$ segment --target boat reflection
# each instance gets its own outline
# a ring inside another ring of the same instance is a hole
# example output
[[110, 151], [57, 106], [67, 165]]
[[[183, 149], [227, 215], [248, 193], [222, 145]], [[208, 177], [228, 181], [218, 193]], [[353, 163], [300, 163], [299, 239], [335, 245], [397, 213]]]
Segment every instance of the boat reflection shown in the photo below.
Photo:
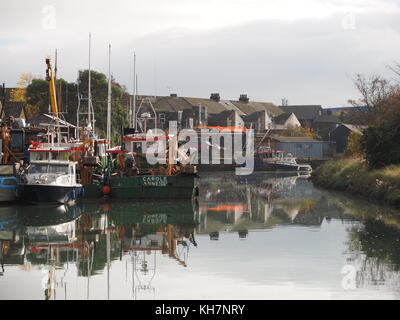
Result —
[[[0, 241], [1, 275], [5, 273], [7, 265], [21, 265], [27, 271], [38, 268], [46, 271], [47, 277], [43, 283], [45, 299], [54, 299], [56, 290], [61, 289], [67, 298], [65, 278], [70, 265], [75, 265], [79, 276], [87, 277], [86, 298], [90, 300], [90, 282], [92, 276], [107, 272], [107, 281], [109, 281], [109, 269], [113, 260], [122, 260], [124, 256], [129, 256], [133, 265], [132, 276], [136, 279], [133, 291], [134, 299], [141, 292], [151, 289], [151, 279], [146, 282], [141, 277], [148, 277], [149, 273], [155, 276], [156, 252], [175, 260], [181, 266], [186, 267], [188, 263], [189, 248], [197, 246], [194, 234], [197, 212], [192, 202], [163, 203], [104, 203], [100, 204], [87, 202], [78, 204], [42, 208], [38, 207], [9, 207], [0, 214]], [[107, 295], [109, 299], [109, 282]]]
[[[195, 274], [200, 264], [208, 264], [210, 259], [214, 268], [226, 269], [228, 261], [232, 261], [232, 246], [238, 246], [254, 259], [256, 254], [252, 252], [253, 240], [272, 241], [274, 233], [268, 233], [269, 237], [263, 237], [261, 231], [284, 228], [287, 235], [279, 240], [291, 242], [290, 232], [298, 229], [324, 232], [322, 227], [332, 223], [346, 238], [344, 255], [346, 261], [357, 269], [357, 288], [367, 288], [382, 283], [391, 283], [398, 286], [400, 282], [400, 246], [400, 221], [398, 212], [347, 198], [342, 195], [316, 189], [306, 177], [299, 175], [260, 173], [253, 177], [238, 177], [225, 173], [202, 177], [198, 204], [190, 202], [170, 202], [160, 203], [136, 202], [85, 202], [57, 207], [19, 206], [0, 207], [0, 275], [4, 279], [12, 275], [11, 269], [26, 272], [42, 271], [44, 276], [41, 286], [40, 298], [51, 299], [109, 299], [114, 298], [151, 299], [156, 298], [156, 287], [170, 291], [169, 279], [181, 275], [188, 276], [188, 269]], [[270, 258], [259, 261], [279, 261], [279, 257], [286, 253], [274, 251], [274, 244], [266, 243], [270, 249], [264, 256]], [[314, 242], [309, 242], [296, 253], [301, 257], [302, 251], [313, 252]], [[264, 266], [272, 269], [274, 264]]]

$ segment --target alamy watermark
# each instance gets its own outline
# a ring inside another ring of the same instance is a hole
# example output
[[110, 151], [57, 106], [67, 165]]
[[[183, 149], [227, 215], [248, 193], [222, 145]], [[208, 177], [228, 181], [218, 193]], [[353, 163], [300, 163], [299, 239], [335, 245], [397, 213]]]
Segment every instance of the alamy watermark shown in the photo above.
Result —
[[357, 287], [357, 270], [355, 266], [351, 265], [344, 265], [341, 271], [341, 273], [345, 275], [342, 279], [342, 288], [345, 290], [355, 290]]
[[51, 30], [56, 29], [56, 8], [52, 5], [46, 5], [42, 7], [42, 14], [44, 15], [42, 19], [42, 28], [45, 30]]
[[[229, 164], [236, 165], [236, 175], [248, 175], [254, 172], [254, 133], [253, 129], [246, 129], [244, 130], [240, 128], [231, 130], [226, 129], [222, 130], [214, 129], [201, 129], [198, 132], [193, 129], [186, 129], [178, 130], [175, 123], [170, 121], [168, 131], [166, 132], [160, 129], [153, 129], [146, 134], [146, 141], [142, 142], [143, 151], [146, 155], [147, 162], [152, 165], [159, 164], [167, 164], [166, 154], [168, 148], [168, 164], [174, 164], [181, 163], [185, 165], [210, 164]], [[163, 138], [168, 136], [168, 140]]]
[[349, 12], [342, 18], [341, 23], [342, 28], [346, 30], [355, 30], [356, 28], [356, 16], [354, 13], [350, 12]]

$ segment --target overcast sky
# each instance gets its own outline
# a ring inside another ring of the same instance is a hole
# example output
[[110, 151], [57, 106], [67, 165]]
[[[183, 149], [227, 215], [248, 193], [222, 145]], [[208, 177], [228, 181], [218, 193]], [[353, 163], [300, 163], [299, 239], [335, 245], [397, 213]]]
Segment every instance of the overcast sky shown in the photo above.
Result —
[[108, 43], [112, 44], [112, 75], [132, 93], [133, 73], [133, 51], [137, 53], [137, 69], [139, 81], [139, 93], [165, 95], [176, 93], [181, 96], [208, 97], [211, 92], [219, 92], [223, 99], [237, 99], [240, 94], [247, 93], [251, 100], [281, 103], [281, 98], [287, 98], [290, 104], [346, 105], [348, 99], [359, 97], [351, 80], [357, 72], [366, 75], [377, 73], [393, 78], [394, 74], [386, 67], [400, 61], [400, 0], [171, 0], [87, 0], [83, 1], [27, 0], [0, 1], [0, 82], [5, 82], [8, 87], [15, 86], [21, 72], [29, 72], [43, 77], [45, 73], [45, 57], [53, 54], [57, 47], [59, 54], [59, 75], [71, 82], [76, 80], [78, 70], [88, 68], [88, 33], [92, 32], [92, 69], [108, 73]]

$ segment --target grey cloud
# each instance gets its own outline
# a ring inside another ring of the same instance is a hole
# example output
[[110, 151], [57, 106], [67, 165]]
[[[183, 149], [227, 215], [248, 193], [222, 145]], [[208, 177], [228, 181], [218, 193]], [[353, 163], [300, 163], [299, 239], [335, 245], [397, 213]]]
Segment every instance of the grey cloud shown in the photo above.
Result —
[[[79, 28], [63, 28], [47, 31], [32, 29], [32, 33], [26, 33], [16, 41], [12, 38], [0, 41], [1, 65], [0, 81], [4, 81], [10, 86], [16, 84], [20, 72], [29, 72], [44, 75], [44, 57], [53, 53], [56, 47], [60, 53], [60, 75], [71, 81], [75, 79], [78, 70], [87, 67], [87, 36], [89, 31], [93, 31], [92, 67], [107, 74], [107, 44], [112, 43], [112, 68], [114, 77], [131, 91], [133, 72], [132, 59], [133, 49], [137, 52], [137, 68], [139, 75], [139, 92], [147, 94], [168, 94], [170, 88], [181, 96], [207, 97], [212, 92], [219, 92], [223, 98], [234, 99], [241, 93], [247, 93], [253, 100], [279, 102], [285, 96], [291, 104], [316, 103], [326, 105], [344, 105], [348, 99], [357, 97], [351, 78], [356, 73], [378, 73], [391, 77], [391, 72], [385, 67], [400, 58], [400, 24], [397, 12], [387, 13], [355, 14], [355, 29], [343, 29], [343, 15], [337, 15], [327, 18], [290, 21], [274, 20], [261, 20], [208, 30], [197, 30], [179, 27], [156, 31], [149, 29], [145, 36], [128, 27], [124, 33], [118, 34], [119, 26], [108, 31], [103, 25], [91, 30], [91, 23]], [[101, 2], [98, 16], [104, 15], [105, 2]], [[77, 20], [85, 18], [77, 15]], [[67, 19], [70, 13], [61, 19]]]

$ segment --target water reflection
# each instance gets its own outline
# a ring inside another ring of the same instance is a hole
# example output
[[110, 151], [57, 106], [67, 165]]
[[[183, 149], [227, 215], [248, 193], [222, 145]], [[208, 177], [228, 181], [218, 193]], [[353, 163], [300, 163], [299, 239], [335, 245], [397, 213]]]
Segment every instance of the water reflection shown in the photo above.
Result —
[[[187, 266], [189, 248], [197, 245], [194, 234], [196, 209], [189, 203], [106, 203], [100, 204], [88, 203], [50, 207], [3, 207], [0, 216], [0, 241], [1, 275], [7, 275], [7, 266], [21, 265], [27, 271], [37, 266], [46, 270], [48, 279], [44, 279], [44, 297], [48, 299], [55, 298], [54, 292], [60, 288], [66, 289], [64, 277], [71, 263], [77, 267], [77, 276], [87, 277], [86, 298], [90, 299], [90, 277], [108, 271], [113, 260], [122, 260], [123, 255], [129, 255], [133, 266], [132, 272], [137, 282], [133, 288], [134, 298], [139, 290], [151, 290], [151, 281], [155, 274], [156, 264], [156, 252], [175, 260], [182, 268]], [[151, 275], [149, 280], [140, 279], [144, 276]]]
[[282, 224], [290, 224], [310, 226], [320, 226], [325, 217], [343, 219], [347, 216], [341, 209], [335, 210], [322, 200], [322, 192], [312, 187], [311, 183], [306, 175], [286, 175], [258, 174], [257, 176], [240, 178], [226, 175], [220, 176], [215, 176], [203, 179], [200, 197], [200, 206], [199, 210], [200, 224], [197, 229], [197, 233], [209, 233], [211, 238], [216, 239], [217, 231], [226, 231], [237, 232], [240, 238], [246, 238], [248, 229], [269, 229]]
[[[247, 298], [256, 283], [263, 294], [268, 291], [274, 297], [270, 286], [281, 289], [289, 283], [315, 291], [315, 297], [320, 297], [319, 291], [331, 291], [330, 297], [343, 298], [348, 292], [343, 289], [341, 268], [345, 263], [355, 268], [354, 280], [356, 293], [376, 297], [370, 290], [380, 288], [386, 297], [397, 296], [400, 282], [400, 218], [396, 211], [314, 188], [306, 176], [290, 175], [258, 174], [247, 178], [223, 173], [202, 176], [198, 202], [151, 203], [109, 202], [98, 203], [88, 202], [57, 207], [19, 206], [0, 206], [0, 298], [61, 299], [112, 299], [202, 298], [201, 290], [212, 287], [215, 277], [235, 276], [236, 287], [222, 298]], [[250, 265], [259, 267], [259, 272], [246, 273]], [[309, 242], [306, 232], [319, 231]], [[315, 268], [316, 280], [308, 274], [310, 268]], [[258, 291], [254, 291], [254, 298], [266, 298]], [[269, 248], [266, 252], [256, 249], [259, 245]], [[214, 291], [223, 290], [215, 282]], [[300, 298], [308, 297], [299, 290]], [[248, 281], [237, 280], [250, 276]], [[198, 280], [205, 277], [209, 282]], [[286, 261], [295, 261], [296, 266]], [[243, 296], [245, 288], [248, 295]]]

